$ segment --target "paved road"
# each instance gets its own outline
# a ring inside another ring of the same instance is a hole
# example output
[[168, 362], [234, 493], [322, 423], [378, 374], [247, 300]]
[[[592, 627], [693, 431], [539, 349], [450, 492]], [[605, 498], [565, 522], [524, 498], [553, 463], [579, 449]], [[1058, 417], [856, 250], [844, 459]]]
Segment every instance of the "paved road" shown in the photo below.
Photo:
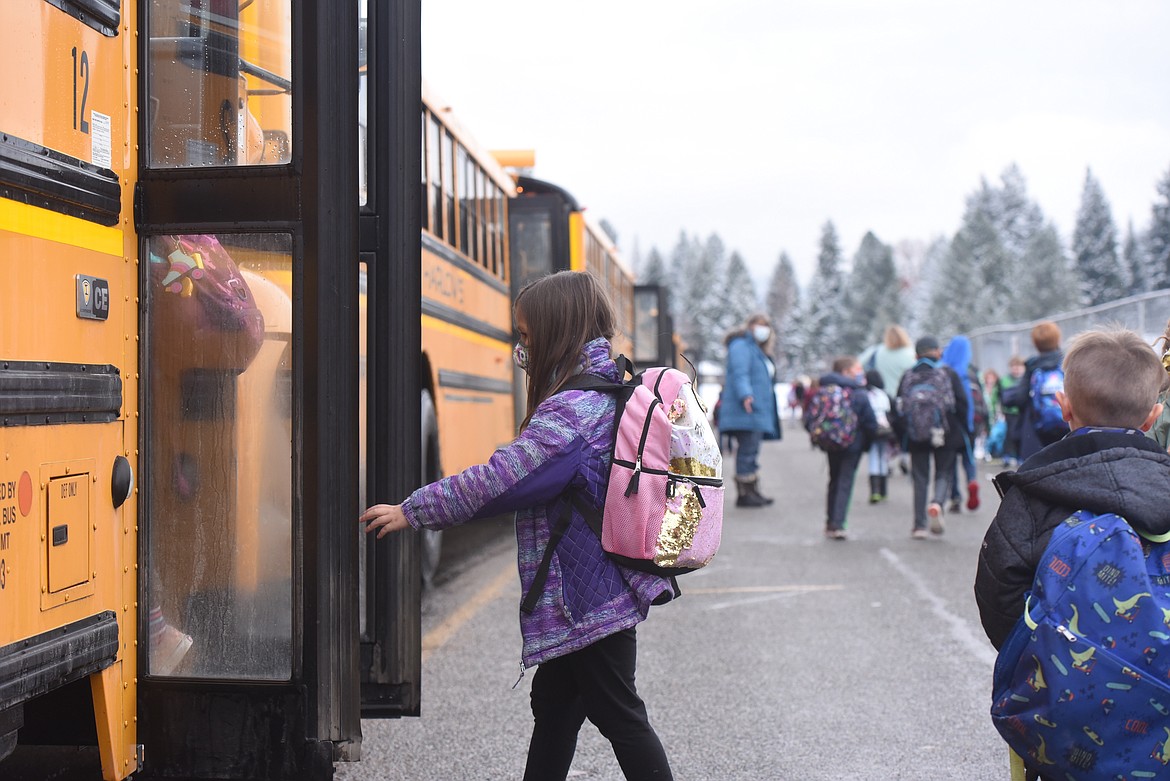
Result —
[[[722, 550], [708, 569], [682, 578], [683, 599], [655, 610], [639, 630], [639, 685], [679, 780], [739, 779], [1008, 780], [1006, 752], [987, 716], [994, 653], [979, 627], [971, 586], [979, 543], [997, 504], [990, 482], [983, 478], [984, 505], [977, 512], [950, 516], [944, 537], [921, 542], [910, 539], [910, 481], [902, 475], [892, 476], [890, 502], [869, 506], [864, 464], [858, 477], [847, 542], [825, 540], [822, 533], [827, 468], [823, 454], [809, 449], [804, 433], [790, 427], [783, 442], [765, 444], [761, 457], [764, 490], [778, 498], [768, 510], [738, 510], [728, 501]], [[492, 542], [478, 560], [428, 594], [424, 604], [423, 716], [418, 719], [364, 722], [363, 762], [338, 766], [338, 779], [466, 780], [519, 779], [531, 724], [528, 702], [529, 675], [513, 688], [519, 673], [518, 586], [511, 540]], [[606, 741], [588, 723], [583, 730], [570, 778], [609, 781], [622, 777]]]

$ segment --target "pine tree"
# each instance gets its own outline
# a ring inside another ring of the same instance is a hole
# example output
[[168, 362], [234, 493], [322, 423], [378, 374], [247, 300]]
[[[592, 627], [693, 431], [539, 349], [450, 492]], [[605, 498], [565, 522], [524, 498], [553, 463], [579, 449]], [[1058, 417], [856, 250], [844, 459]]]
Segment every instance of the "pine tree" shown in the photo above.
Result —
[[841, 346], [844, 352], [856, 354], [879, 341], [887, 326], [900, 323], [904, 312], [899, 281], [894, 261], [892, 248], [884, 244], [871, 232], [867, 232], [854, 257], [853, 266], [844, 295], [845, 320], [842, 327]]
[[725, 304], [723, 299], [728, 279], [728, 260], [724, 243], [718, 235], [713, 233], [699, 248], [699, 263], [685, 283], [691, 289], [696, 325], [700, 336], [692, 345], [696, 355], [701, 359], [721, 361], [725, 354], [724, 337], [728, 329], [724, 312]]
[[[1062, 297], [1038, 292], [1022, 280], [1032, 280], [1032, 285], [1070, 287], [1079, 292], [1078, 275], [1063, 253], [1039, 206], [1028, 197], [1023, 175], [1014, 163], [1002, 174], [1002, 187], [992, 187], [984, 178], [979, 189], [968, 197], [962, 225], [951, 242], [944, 261], [937, 270], [931, 291], [924, 324], [941, 337], [987, 325], [1026, 318], [1023, 313], [1036, 311], [1038, 301]], [[1057, 313], [1048, 310], [1035, 316], [1040, 317]]]
[[773, 357], [781, 374], [788, 375], [795, 369], [800, 355], [799, 345], [800, 337], [796, 326], [800, 294], [799, 287], [794, 266], [787, 252], [782, 251], [772, 273], [765, 299], [765, 309], [776, 331]]
[[1020, 288], [1028, 291], [1029, 295], [1017, 297], [1012, 315], [1015, 321], [1027, 321], [1040, 319], [1072, 310], [1082, 305], [1079, 294], [1078, 275], [1066, 255], [1056, 227], [1049, 223], [1034, 235], [1024, 255], [1021, 274], [1018, 283]]
[[1122, 259], [1129, 281], [1128, 294], [1133, 295], [1144, 292], [1149, 289], [1146, 276], [1146, 265], [1140, 240], [1134, 230], [1132, 219], [1128, 223], [1126, 235], [1123, 246]]
[[697, 269], [700, 254], [697, 242], [691, 239], [684, 231], [680, 231], [679, 238], [670, 255], [670, 278], [677, 282], [672, 286], [670, 299], [671, 311], [677, 332], [692, 353], [697, 354], [700, 348], [698, 340], [702, 340], [695, 317], [697, 306], [694, 296], [694, 286], [687, 284]]
[[907, 256], [907, 263], [912, 264], [912, 268], [907, 273], [909, 288], [904, 297], [906, 312], [904, 326], [912, 333], [924, 332], [928, 330], [927, 325], [932, 293], [941, 275], [943, 265], [949, 251], [950, 241], [939, 235], [924, 248], [912, 247], [901, 247], [900, 252]]
[[723, 354], [723, 338], [725, 334], [721, 322], [724, 305], [721, 297], [725, 289], [727, 269], [727, 258], [722, 240], [714, 233], [704, 244], [682, 232], [671, 258], [671, 275], [674, 280], [672, 302], [676, 328], [694, 360], [719, 360]]
[[[1006, 281], [1000, 278], [1010, 259], [987, 207], [987, 203], [980, 196], [969, 200], [963, 224], [952, 240], [937, 270], [924, 322], [925, 330], [941, 338], [968, 331], [978, 326], [1005, 321], [1006, 297]], [[989, 281], [995, 286], [989, 290], [981, 290]]]
[[1170, 287], [1170, 170], [1157, 184], [1158, 199], [1153, 203], [1151, 223], [1145, 238], [1145, 258], [1148, 271], [1147, 280], [1148, 289], [1158, 290]]
[[652, 247], [645, 260], [641, 265], [641, 269], [638, 278], [640, 284], [656, 284], [661, 285], [665, 284], [668, 275], [665, 263], [661, 254], [656, 247]]
[[716, 333], [723, 335], [746, 322], [751, 315], [760, 312], [759, 299], [755, 284], [745, 263], [738, 251], [732, 251], [727, 263], [726, 284], [721, 296], [720, 316]]
[[992, 221], [1000, 235], [1001, 243], [1012, 259], [1018, 260], [1026, 253], [1034, 235], [1044, 227], [1045, 220], [1041, 208], [1031, 200], [1027, 192], [1026, 181], [1017, 164], [1013, 163], [1001, 174], [1002, 188], [990, 189], [984, 181]]
[[1091, 306], [1112, 301], [1125, 296], [1130, 286], [1124, 275], [1124, 268], [1118, 264], [1116, 230], [1109, 204], [1099, 183], [1087, 169], [1073, 236], [1072, 249], [1074, 262], [1080, 277], [1081, 305]]
[[844, 320], [843, 301], [844, 278], [841, 269], [841, 252], [835, 227], [830, 220], [823, 225], [817, 265], [802, 312], [802, 323], [803, 341], [802, 364], [810, 368], [826, 366], [841, 349], [841, 324]]

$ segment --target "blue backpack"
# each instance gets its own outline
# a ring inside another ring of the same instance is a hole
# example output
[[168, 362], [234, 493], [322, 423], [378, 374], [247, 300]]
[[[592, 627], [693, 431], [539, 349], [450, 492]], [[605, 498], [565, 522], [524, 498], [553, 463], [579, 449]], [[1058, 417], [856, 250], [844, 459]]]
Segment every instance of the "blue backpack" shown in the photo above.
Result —
[[1050, 439], [1059, 439], [1068, 433], [1068, 424], [1064, 421], [1062, 411], [1056, 399], [1056, 393], [1064, 391], [1064, 371], [1059, 367], [1048, 369], [1038, 369], [1032, 373], [1030, 393], [1034, 414], [1033, 426], [1042, 437]]
[[1170, 542], [1152, 543], [1139, 537], [1124, 519], [1114, 514], [1097, 515], [1082, 509], [1056, 528], [1040, 562], [1024, 614], [1002, 647], [995, 666], [992, 716], [996, 729], [1030, 768], [1048, 779], [1170, 778]]

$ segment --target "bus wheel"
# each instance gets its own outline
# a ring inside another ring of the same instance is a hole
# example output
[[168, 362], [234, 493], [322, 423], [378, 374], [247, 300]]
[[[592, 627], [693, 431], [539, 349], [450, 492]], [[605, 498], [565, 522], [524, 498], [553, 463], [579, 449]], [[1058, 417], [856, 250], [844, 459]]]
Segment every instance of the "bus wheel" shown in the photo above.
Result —
[[[441, 478], [439, 457], [438, 430], [434, 404], [430, 393], [424, 390], [421, 395], [421, 463], [423, 467], [422, 478], [425, 485]], [[424, 529], [421, 532], [421, 572], [424, 587], [429, 588], [438, 569], [441, 554], [442, 532]]]

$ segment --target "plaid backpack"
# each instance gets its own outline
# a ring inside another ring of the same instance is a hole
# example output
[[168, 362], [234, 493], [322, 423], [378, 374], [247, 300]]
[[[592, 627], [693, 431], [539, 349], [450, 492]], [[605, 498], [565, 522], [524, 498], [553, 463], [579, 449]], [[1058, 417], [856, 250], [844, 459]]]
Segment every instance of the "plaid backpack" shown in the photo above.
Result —
[[815, 392], [810, 400], [806, 418], [806, 426], [809, 432], [811, 441], [814, 445], [826, 452], [840, 452], [846, 450], [855, 440], [859, 425], [858, 416], [852, 405], [853, 389], [838, 385], [821, 385]]
[[619, 376], [631, 375], [631, 379], [612, 383], [595, 375], [581, 374], [567, 382], [562, 390], [591, 390], [614, 394], [618, 403], [615, 412], [615, 441], [604, 507], [594, 508], [581, 494], [574, 492], [553, 524], [549, 542], [531, 588], [521, 604], [524, 612], [532, 612], [542, 590], [555, 548], [568, 528], [572, 508], [576, 508], [600, 539], [606, 555], [623, 566], [671, 578], [703, 567], [713, 558], [720, 544], [723, 510], [722, 457], [716, 437], [690, 378], [683, 371], [659, 366], [637, 373], [628, 358], [618, 357]]
[[1023, 615], [1001, 649], [994, 668], [992, 718], [997, 731], [1030, 768], [1048, 778], [1103, 779], [1166, 778], [1170, 768], [1170, 562], [1170, 541], [1153, 542], [1141, 538], [1122, 517], [1080, 510], [1056, 528], [1040, 561]]

